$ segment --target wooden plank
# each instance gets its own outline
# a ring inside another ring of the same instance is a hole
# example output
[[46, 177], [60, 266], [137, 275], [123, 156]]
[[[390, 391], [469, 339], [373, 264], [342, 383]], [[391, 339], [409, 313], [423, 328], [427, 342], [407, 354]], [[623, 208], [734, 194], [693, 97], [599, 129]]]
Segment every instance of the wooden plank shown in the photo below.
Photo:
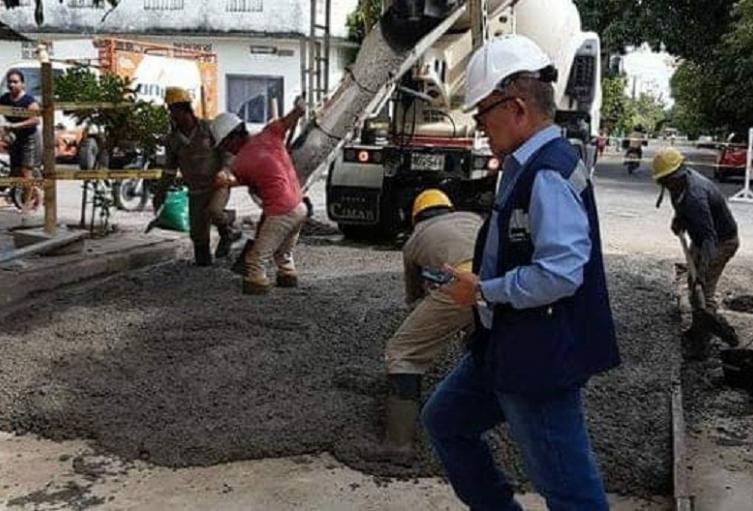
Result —
[[125, 102], [114, 103], [112, 102], [59, 102], [55, 104], [55, 110], [73, 111], [107, 109], [113, 109], [128, 108], [134, 105], [133, 103]]
[[53, 177], [49, 178], [27, 180], [21, 177], [5, 178], [0, 178], [0, 186], [19, 186], [25, 184], [33, 184], [39, 186], [43, 186], [46, 182], [55, 181], [86, 180], [102, 180], [143, 179], [152, 180], [159, 179], [162, 173], [162, 169], [150, 169], [145, 171], [139, 170], [117, 170], [77, 171], [57, 171]]
[[[42, 137], [43, 161], [43, 175], [48, 178], [55, 176], [55, 129], [53, 95], [53, 81], [52, 64], [48, 61], [42, 61], [41, 66], [41, 75], [43, 123]], [[57, 186], [55, 180], [46, 179], [44, 183], [44, 196], [45, 232], [50, 235], [55, 235], [57, 228], [57, 205], [56, 196]]]
[[50, 238], [50, 239], [31, 244], [18, 249], [0, 252], [0, 263], [2, 263], [29, 255], [47, 252], [70, 244], [85, 238], [89, 235], [87, 231], [77, 231], [75, 232], [65, 232]]
[[685, 436], [685, 424], [682, 400], [682, 392], [680, 376], [677, 373], [673, 379], [672, 387], [671, 406], [673, 453], [673, 480], [675, 507], [676, 511], [692, 511], [692, 499], [689, 486], [687, 465], [688, 461]]
[[0, 115], [7, 116], [28, 118], [32, 117], [43, 116], [42, 111], [35, 111], [24, 108], [4, 106], [0, 106]]

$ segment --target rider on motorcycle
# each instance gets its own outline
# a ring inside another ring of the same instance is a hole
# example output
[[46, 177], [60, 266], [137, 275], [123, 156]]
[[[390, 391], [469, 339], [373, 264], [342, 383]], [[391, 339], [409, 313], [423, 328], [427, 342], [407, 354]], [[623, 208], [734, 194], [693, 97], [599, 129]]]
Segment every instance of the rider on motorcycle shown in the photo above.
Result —
[[633, 170], [638, 168], [643, 155], [642, 148], [645, 143], [645, 137], [643, 128], [638, 124], [631, 133], [626, 141], [626, 150], [624, 162], [628, 169], [628, 172], [632, 174]]

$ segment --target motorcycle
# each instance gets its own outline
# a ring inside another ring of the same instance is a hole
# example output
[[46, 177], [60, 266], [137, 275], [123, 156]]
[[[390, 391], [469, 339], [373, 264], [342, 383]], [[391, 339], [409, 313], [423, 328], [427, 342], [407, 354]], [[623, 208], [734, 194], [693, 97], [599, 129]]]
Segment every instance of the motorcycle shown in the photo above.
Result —
[[642, 152], [641, 148], [628, 148], [626, 152], [624, 157], [623, 164], [627, 171], [630, 176], [640, 167], [642, 156]]

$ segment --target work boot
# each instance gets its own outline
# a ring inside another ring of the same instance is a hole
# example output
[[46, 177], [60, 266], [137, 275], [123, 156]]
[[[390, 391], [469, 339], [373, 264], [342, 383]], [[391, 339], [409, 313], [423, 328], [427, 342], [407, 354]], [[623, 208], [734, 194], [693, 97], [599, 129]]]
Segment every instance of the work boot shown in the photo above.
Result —
[[298, 286], [298, 278], [296, 274], [286, 274], [278, 273], [276, 277], [276, 283], [278, 287], [290, 287], [290, 288]]
[[196, 266], [200, 267], [204, 267], [211, 266], [213, 262], [210, 247], [208, 242], [206, 243], [194, 243], [194, 258]]
[[228, 256], [233, 243], [237, 242], [242, 236], [242, 231], [234, 229], [230, 227], [224, 227], [220, 233], [220, 240], [215, 251], [215, 258], [223, 258]]
[[368, 461], [380, 461], [409, 466], [414, 456], [414, 448], [413, 444], [416, 432], [416, 425], [419, 412], [419, 402], [412, 399], [403, 399], [392, 394], [386, 400], [385, 409], [385, 438], [381, 444], [366, 446], [361, 453], [363, 458]]
[[260, 295], [268, 293], [271, 288], [271, 283], [255, 282], [244, 279], [242, 283], [242, 290], [243, 294], [250, 295]]

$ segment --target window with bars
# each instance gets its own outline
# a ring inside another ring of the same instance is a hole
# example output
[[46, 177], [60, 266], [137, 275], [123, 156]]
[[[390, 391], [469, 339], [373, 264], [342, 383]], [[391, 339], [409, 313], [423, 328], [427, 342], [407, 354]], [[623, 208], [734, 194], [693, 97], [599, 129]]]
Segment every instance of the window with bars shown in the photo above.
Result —
[[144, 10], [158, 10], [162, 11], [183, 10], [184, 8], [184, 0], [144, 0]]
[[226, 6], [225, 10], [228, 12], [261, 12], [263, 9], [263, 0], [226, 0]]
[[104, 1], [99, 2], [97, 5], [94, 0], [67, 0], [67, 6], [71, 8], [99, 8], [104, 9]]

